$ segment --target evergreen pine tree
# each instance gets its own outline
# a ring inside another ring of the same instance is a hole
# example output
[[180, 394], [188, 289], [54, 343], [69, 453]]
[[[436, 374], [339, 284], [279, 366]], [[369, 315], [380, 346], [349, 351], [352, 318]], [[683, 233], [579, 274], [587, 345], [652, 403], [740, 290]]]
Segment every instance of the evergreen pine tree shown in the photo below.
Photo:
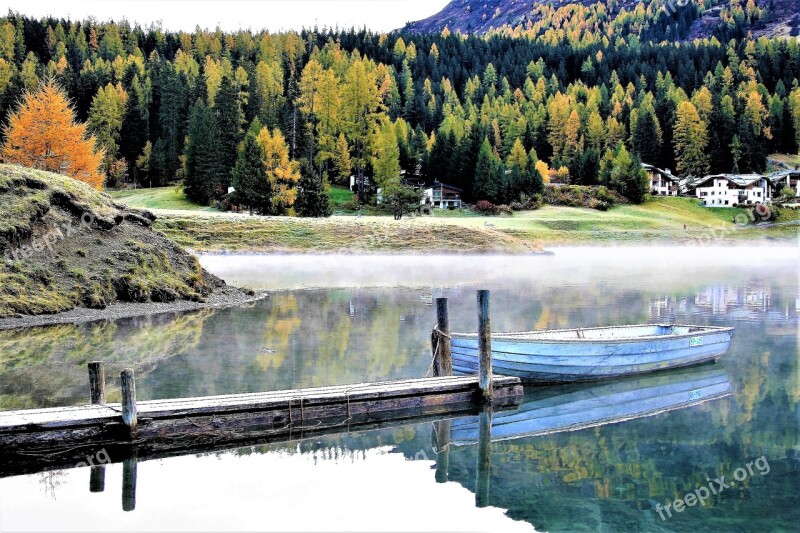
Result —
[[502, 166], [499, 160], [492, 151], [488, 138], [484, 138], [479, 151], [476, 164], [475, 174], [474, 197], [479, 200], [487, 200], [491, 202], [497, 202], [500, 196], [502, 185]]
[[298, 216], [303, 217], [329, 217], [332, 213], [328, 195], [324, 185], [325, 174], [321, 180], [313, 167], [305, 159], [301, 164], [301, 178], [299, 182], [298, 193], [294, 206]]
[[126, 103], [120, 135], [120, 154], [127, 162], [130, 178], [142, 183], [147, 176], [137, 176], [136, 163], [137, 159], [141, 156], [148, 138], [147, 138], [149, 118], [148, 108], [143, 100], [142, 88], [137, 76], [132, 82], [132, 88], [128, 92], [128, 97]]
[[638, 116], [632, 137], [632, 148], [642, 161], [652, 164], [657, 162], [661, 149], [659, 134], [655, 118], [650, 109], [643, 109]]
[[267, 177], [263, 159], [263, 152], [257, 141], [257, 137], [261, 126], [256, 118], [244, 140], [243, 146], [238, 155], [237, 161], [232, 173], [232, 184], [235, 189], [234, 199], [247, 207], [251, 216], [257, 210], [264, 215], [270, 212], [272, 195], [271, 184]]
[[218, 180], [220, 175], [218, 134], [213, 114], [204, 101], [199, 98], [191, 108], [185, 154], [184, 193], [189, 200], [206, 205], [218, 189]]
[[230, 183], [232, 169], [235, 165], [238, 155], [238, 146], [241, 140], [241, 126], [243, 119], [238, 98], [238, 91], [231, 79], [224, 75], [214, 101], [214, 113], [218, 137], [217, 142], [219, 146], [219, 163], [221, 172], [219, 181], [224, 192]]

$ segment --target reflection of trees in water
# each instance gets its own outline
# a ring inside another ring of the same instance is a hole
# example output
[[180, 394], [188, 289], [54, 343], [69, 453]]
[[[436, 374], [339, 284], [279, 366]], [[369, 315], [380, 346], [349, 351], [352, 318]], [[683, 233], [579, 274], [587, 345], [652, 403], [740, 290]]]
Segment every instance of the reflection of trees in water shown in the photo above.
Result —
[[[419, 376], [425, 373], [430, 361], [429, 332], [435, 319], [430, 298], [443, 292], [451, 298], [451, 327], [455, 330], [475, 329], [475, 284], [443, 289], [376, 288], [364, 289], [320, 289], [273, 293], [269, 299], [246, 307], [180, 315], [166, 315], [94, 325], [39, 328], [23, 332], [0, 332], [0, 407], [40, 406], [82, 402], [84, 395], [86, 360], [102, 359], [111, 365], [106, 374], [113, 379], [123, 364], [133, 364], [141, 378], [137, 382], [140, 398], [159, 398], [283, 389]], [[696, 277], [671, 278], [665, 286], [633, 280], [576, 280], [569, 285], [561, 278], [519, 281], [511, 279], [492, 287], [493, 328], [497, 331], [634, 323], [652, 320], [676, 320], [701, 323], [726, 321], [727, 315], [710, 315], [694, 303], [698, 294], [715, 285], [708, 273], [698, 272]], [[759, 286], [769, 296], [767, 310], [772, 313], [794, 303], [796, 287], [788, 287], [784, 280], [738, 275], [725, 277], [746, 287]], [[796, 386], [790, 392], [797, 397]]]
[[56, 488], [60, 486], [66, 482], [65, 477], [67, 472], [63, 470], [51, 470], [53, 471], [42, 472], [38, 474], [39, 482], [43, 489], [45, 496], [49, 496], [54, 500], [56, 500]]
[[107, 401], [118, 401], [118, 389], [112, 385], [123, 368], [132, 366], [138, 374], [143, 375], [165, 360], [197, 345], [200, 341], [204, 322], [215, 312], [207, 309], [178, 315], [168, 314], [81, 325], [61, 325], [20, 330], [0, 331], [0, 408], [8, 409], [85, 403], [88, 397], [88, 379], [86, 364], [92, 360], [102, 360], [106, 363]]

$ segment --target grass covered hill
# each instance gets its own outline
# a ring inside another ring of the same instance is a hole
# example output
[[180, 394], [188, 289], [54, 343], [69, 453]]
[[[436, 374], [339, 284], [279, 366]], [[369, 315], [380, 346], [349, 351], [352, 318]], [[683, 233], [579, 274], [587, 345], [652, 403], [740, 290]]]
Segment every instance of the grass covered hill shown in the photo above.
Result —
[[166, 302], [178, 300], [202, 301], [214, 291], [225, 286], [224, 282], [203, 270], [196, 259], [150, 226], [156, 217], [147, 211], [127, 208], [80, 182], [63, 176], [3, 163], [0, 167], [0, 269], [0, 317], [54, 313], [80, 307], [100, 309], [116, 302]]

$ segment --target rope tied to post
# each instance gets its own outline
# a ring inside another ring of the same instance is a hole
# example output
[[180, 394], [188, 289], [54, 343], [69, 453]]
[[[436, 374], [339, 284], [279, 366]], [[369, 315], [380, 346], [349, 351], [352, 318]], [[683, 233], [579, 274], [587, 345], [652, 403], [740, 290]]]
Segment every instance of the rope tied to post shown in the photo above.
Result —
[[437, 361], [441, 354], [441, 348], [443, 339], [447, 339], [451, 340], [451, 336], [447, 333], [440, 331], [438, 324], [433, 327], [431, 334], [431, 338], [432, 356], [430, 364], [425, 374], [425, 377], [432, 375]]

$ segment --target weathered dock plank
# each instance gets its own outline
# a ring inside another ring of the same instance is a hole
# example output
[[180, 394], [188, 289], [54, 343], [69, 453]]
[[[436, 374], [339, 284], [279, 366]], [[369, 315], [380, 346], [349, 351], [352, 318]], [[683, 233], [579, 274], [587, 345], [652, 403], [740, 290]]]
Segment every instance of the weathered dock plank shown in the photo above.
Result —
[[[354, 428], [392, 419], [412, 419], [418, 414], [444, 414], [454, 410], [470, 409], [480, 394], [476, 376], [426, 378], [281, 391], [163, 400], [137, 401], [138, 430], [133, 438], [123, 420], [121, 403], [0, 412], [0, 444], [7, 453], [23, 456], [52, 453], [71, 447], [106, 443], [115, 444], [134, 441], [140, 448], [165, 449], [206, 445], [218, 442], [278, 434], [287, 434], [289, 438], [314, 431], [337, 427]], [[517, 404], [522, 396], [522, 386], [518, 378], [498, 377], [494, 382], [494, 395], [499, 406]]]

